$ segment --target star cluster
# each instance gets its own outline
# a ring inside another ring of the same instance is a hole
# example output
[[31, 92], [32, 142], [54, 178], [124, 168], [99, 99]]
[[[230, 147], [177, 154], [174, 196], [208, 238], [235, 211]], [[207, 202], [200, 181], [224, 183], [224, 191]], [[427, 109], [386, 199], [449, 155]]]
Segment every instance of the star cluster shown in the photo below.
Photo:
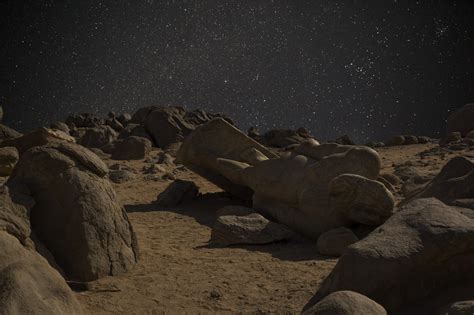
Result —
[[443, 132], [445, 120], [450, 111], [474, 99], [474, 4], [470, 1], [331, 1], [327, 0], [289, 1], [266, 0], [258, 1], [170, 1], [148, 0], [124, 1], [11, 1], [2, 5], [2, 26], [0, 100], [6, 111], [6, 123], [18, 129], [30, 129], [57, 120], [62, 120], [71, 112], [90, 112], [104, 114], [109, 111], [130, 112], [147, 105], [181, 105], [190, 109], [198, 108], [229, 114], [243, 130], [253, 125], [261, 129], [307, 127], [318, 139], [331, 139], [346, 133], [358, 141], [382, 140], [394, 134], [407, 133], [437, 136]]

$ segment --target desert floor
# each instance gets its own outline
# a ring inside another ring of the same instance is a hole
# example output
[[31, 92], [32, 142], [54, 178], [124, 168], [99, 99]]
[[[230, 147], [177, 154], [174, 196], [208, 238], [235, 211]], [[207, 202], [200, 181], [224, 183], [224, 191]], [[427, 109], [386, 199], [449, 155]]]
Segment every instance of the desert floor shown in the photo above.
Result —
[[[77, 297], [83, 305], [86, 313], [193, 313], [299, 313], [304, 306], [336, 263], [337, 259], [322, 256], [317, 253], [315, 243], [304, 239], [296, 239], [286, 242], [264, 245], [238, 246], [223, 248], [211, 248], [208, 244], [216, 210], [226, 205], [239, 204], [238, 200], [231, 198], [211, 183], [183, 168], [178, 168], [174, 165], [164, 167], [178, 178], [195, 181], [203, 195], [193, 202], [174, 208], [162, 208], [153, 204], [158, 194], [170, 184], [172, 180], [146, 180], [142, 170], [143, 166], [151, 164], [143, 161], [118, 161], [106, 160], [108, 165], [117, 164], [125, 165], [137, 171], [137, 178], [122, 184], [114, 184], [118, 196], [125, 207], [136, 232], [140, 249], [140, 261], [133, 270], [120, 276], [104, 278], [88, 284], [88, 290], [77, 292]], [[445, 153], [421, 159], [416, 153], [438, 146], [431, 144], [378, 148], [383, 164], [383, 172], [392, 172], [394, 165], [399, 165], [408, 161], [423, 174], [437, 174], [443, 165], [453, 156], [461, 154], [470, 156], [468, 152]], [[152, 156], [160, 153], [158, 149], [152, 152]]]

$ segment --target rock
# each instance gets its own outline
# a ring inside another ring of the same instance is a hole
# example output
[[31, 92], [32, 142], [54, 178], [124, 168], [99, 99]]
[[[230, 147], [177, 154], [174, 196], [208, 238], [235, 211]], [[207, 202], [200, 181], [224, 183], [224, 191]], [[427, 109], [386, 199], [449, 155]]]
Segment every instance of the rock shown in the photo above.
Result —
[[91, 148], [100, 148], [108, 144], [113, 142], [118, 136], [116, 132], [109, 126], [101, 126], [94, 128], [88, 128], [85, 133], [80, 140], [80, 144], [86, 147]]
[[19, 155], [18, 150], [14, 147], [3, 147], [5, 148], [0, 148], [0, 176], [8, 176], [10, 175], [19, 159]]
[[439, 315], [470, 315], [474, 314], [474, 300], [469, 300], [467, 301], [459, 301], [451, 304], [444, 307], [440, 310]]
[[149, 139], [152, 143], [152, 139], [151, 137], [142, 125], [134, 124], [130, 123], [121, 131], [118, 137], [118, 139], [125, 139], [131, 136], [134, 136]]
[[386, 181], [385, 177], [379, 176], [377, 179], [377, 181], [383, 184], [389, 191], [393, 193], [397, 191], [396, 190], [394, 186], [387, 180]]
[[403, 181], [405, 181], [411, 178], [417, 177], [421, 176], [421, 175], [418, 170], [414, 167], [410, 166], [405, 166], [401, 165], [403, 166], [396, 166], [394, 171], [394, 175], [395, 175]]
[[211, 237], [209, 243], [214, 245], [225, 246], [240, 244], [265, 244], [285, 240], [290, 238], [294, 234], [284, 226], [277, 223], [271, 222], [256, 212], [244, 215], [236, 215], [226, 214], [218, 217], [212, 228]]
[[318, 303], [310, 308], [303, 312], [303, 315], [386, 315], [387, 313], [385, 309], [379, 304], [365, 296], [355, 292], [349, 291], [338, 291], [330, 294]]
[[117, 140], [113, 143], [113, 150], [109, 151], [112, 155], [111, 158], [115, 160], [140, 160], [145, 159], [148, 154], [151, 150], [152, 144], [148, 139], [139, 137], [131, 136], [125, 139]]
[[198, 128], [188, 136], [181, 146], [177, 154], [176, 164], [184, 164], [187, 168], [205, 178], [224, 190], [241, 198], [250, 199], [252, 194], [251, 190], [229, 180], [220, 172], [220, 168], [216, 161], [217, 158], [224, 158], [234, 160], [246, 160], [241, 156], [255, 153], [257, 151], [269, 158], [275, 158], [278, 156], [257, 142], [245, 135], [236, 128], [222, 119], [216, 119]]
[[60, 142], [46, 146], [34, 148], [24, 153], [7, 182], [9, 186], [23, 185], [29, 188], [36, 203], [31, 212], [31, 225], [37, 236], [51, 252], [58, 264], [70, 278], [82, 281], [91, 281], [107, 275], [116, 275], [131, 269], [137, 261], [138, 253], [136, 238], [126, 213], [120, 204], [110, 183], [105, 177], [108, 171], [106, 165], [94, 154], [82, 146], [70, 143]]
[[77, 114], [71, 115], [67, 118], [65, 123], [69, 126], [69, 127], [74, 126], [78, 128], [96, 128], [101, 126], [104, 125], [104, 120], [90, 113], [84, 113], [80, 114]]
[[370, 225], [379, 225], [383, 223], [392, 215], [395, 202], [392, 194], [382, 183], [354, 174], [342, 174], [331, 181], [329, 185], [329, 203], [331, 210], [341, 213], [346, 217], [355, 222]]
[[161, 164], [165, 164], [169, 165], [174, 164], [174, 159], [170, 154], [166, 153], [163, 153], [158, 156], [158, 163]]
[[309, 136], [306, 134], [300, 134], [293, 130], [274, 129], [269, 131], [264, 134], [264, 138], [265, 144], [271, 147], [283, 148], [291, 145], [303, 143]]
[[0, 308], [3, 314], [82, 314], [82, 310], [80, 305], [73, 293], [59, 273], [50, 266], [42, 257], [32, 250], [23, 246], [12, 236], [0, 230], [0, 248], [2, 248], [0, 255]]
[[119, 132], [124, 129], [124, 126], [115, 118], [110, 118], [105, 121], [105, 124], [109, 126], [117, 132]]
[[143, 173], [146, 174], [154, 174], [165, 173], [166, 171], [166, 170], [163, 166], [154, 164], [153, 164], [148, 167], [144, 166], [143, 169]]
[[470, 131], [470, 132], [466, 134], [465, 138], [470, 139], [474, 139], [474, 130]]
[[467, 199], [474, 198], [474, 163], [464, 157], [459, 156], [453, 158], [444, 166], [440, 172], [431, 182], [427, 184], [425, 188], [418, 193], [403, 202], [405, 204], [414, 199], [434, 197], [448, 204], [454, 204], [457, 199]]
[[335, 140], [334, 142], [339, 144], [346, 145], [355, 145], [355, 144], [350, 138], [348, 135], [343, 135]]
[[442, 138], [439, 142], [440, 147], [441, 146], [444, 146], [448, 144], [452, 144], [453, 143], [458, 142], [461, 140], [462, 136], [460, 132], [449, 132], [446, 137]]
[[254, 139], [259, 137], [261, 136], [257, 128], [253, 127], [250, 127], [248, 130], [247, 134], [249, 137]]
[[163, 192], [159, 194], [156, 203], [160, 206], [175, 206], [185, 202], [189, 202], [197, 196], [200, 189], [191, 181], [180, 180], [178, 179], [168, 186]]
[[120, 183], [127, 182], [132, 180], [136, 178], [135, 174], [129, 171], [125, 170], [111, 170], [113, 171], [109, 171], [109, 178], [112, 182], [120, 184]]
[[[143, 124], [145, 128], [152, 138], [155, 145], [162, 148], [165, 148], [171, 144], [182, 141], [188, 134], [198, 126], [222, 115], [211, 114], [201, 110], [198, 110], [187, 112], [181, 107], [177, 106], [159, 107], [152, 106], [140, 109], [133, 115], [131, 122], [141, 124]], [[224, 117], [224, 119], [231, 123], [230, 119]]]
[[311, 301], [305, 307], [306, 311], [330, 294], [340, 290], [350, 290], [365, 295], [385, 307], [387, 311], [392, 312], [418, 301], [440, 290], [474, 281], [474, 275], [471, 271], [474, 261], [474, 221], [463, 215], [455, 208], [446, 205], [434, 198], [414, 200], [408, 204], [365, 238], [349, 247], [333, 269]]
[[255, 211], [254, 209], [241, 206], [225, 206], [217, 211], [216, 214], [217, 217], [229, 215], [234, 216], [245, 216], [256, 212]]
[[334, 178], [345, 173], [353, 173], [372, 179], [377, 178], [380, 168], [380, 160], [377, 153], [370, 148], [332, 144], [319, 145], [315, 140], [309, 139], [297, 147], [290, 153], [279, 158], [273, 153], [260, 145], [223, 120], [216, 119], [196, 129], [183, 143], [177, 157], [177, 162], [208, 179], [228, 192], [247, 201], [252, 195], [253, 207], [267, 217], [311, 238], [317, 239], [322, 232], [341, 226], [351, 222], [341, 214], [329, 211], [329, 182]]
[[70, 130], [67, 124], [66, 124], [62, 122], [55, 122], [50, 125], [50, 128], [53, 129], [59, 130], [63, 132], [68, 135], [70, 134]]
[[317, 241], [317, 248], [319, 253], [323, 255], [340, 257], [345, 251], [347, 247], [358, 241], [357, 237], [350, 229], [343, 227], [333, 229], [321, 234]]
[[6, 140], [0, 143], [0, 147], [15, 147], [18, 151], [20, 155], [29, 149], [34, 147], [41, 146], [52, 143], [57, 143], [64, 142], [75, 143], [75, 139], [72, 137], [59, 130], [54, 130], [46, 128], [40, 128], [40, 129], [24, 135], [18, 138]]
[[22, 134], [2, 124], [0, 124], [0, 141], [9, 139], [13, 139], [18, 138], [22, 136]]
[[50, 314], [54, 313], [63, 314], [80, 314], [82, 310], [73, 293], [59, 273], [51, 267], [46, 260], [37, 253], [35, 249], [45, 257], [51, 254], [45, 249], [40, 249], [41, 245], [37, 240], [33, 242], [30, 227], [29, 214], [34, 202], [26, 193], [25, 187], [16, 186], [13, 190], [6, 186], [0, 186], [0, 309], [2, 314]]
[[128, 113], [122, 113], [117, 119], [124, 127], [128, 125], [132, 118], [130, 114]]
[[391, 173], [381, 173], [380, 176], [381, 177], [388, 181], [391, 184], [395, 186], [399, 185], [401, 183], [401, 179], [396, 175]]
[[401, 135], [397, 135], [399, 136], [395, 136], [385, 143], [386, 146], [396, 146], [403, 145], [405, 142], [405, 137]]
[[418, 144], [418, 138], [417, 136], [409, 135], [405, 135], [403, 136], [404, 138], [404, 143], [402, 144], [407, 145]]
[[424, 136], [419, 136], [417, 137], [418, 143], [423, 144], [429, 143], [432, 140], [428, 137]]
[[431, 176], [416, 176], [408, 179], [404, 182], [401, 188], [401, 193], [402, 191], [403, 196], [407, 197], [419, 192], [420, 191], [425, 187], [427, 183], [433, 179], [433, 177]]
[[474, 130], [474, 104], [466, 104], [466, 105], [454, 112], [449, 115], [447, 121], [447, 133], [458, 132], [463, 136], [467, 135], [470, 131]]

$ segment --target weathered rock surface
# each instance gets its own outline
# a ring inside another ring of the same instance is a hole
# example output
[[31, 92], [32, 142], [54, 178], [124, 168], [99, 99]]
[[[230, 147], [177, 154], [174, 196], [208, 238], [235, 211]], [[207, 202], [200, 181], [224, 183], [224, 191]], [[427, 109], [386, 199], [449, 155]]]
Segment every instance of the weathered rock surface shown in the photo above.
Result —
[[459, 301], [451, 304], [444, 307], [440, 310], [439, 315], [470, 315], [474, 314], [474, 300], [469, 300], [467, 301]]
[[307, 139], [311, 137], [306, 130], [301, 130], [301, 132], [296, 131], [292, 130], [278, 129], [274, 129], [276, 130], [271, 130], [265, 133], [263, 137], [265, 145], [272, 147], [283, 148], [292, 145], [299, 144], [303, 142]]
[[71, 115], [67, 118], [65, 123], [71, 128], [71, 126], [73, 126], [79, 128], [93, 128], [98, 127], [104, 125], [104, 120], [90, 113], [80, 113], [82, 114], [77, 114]]
[[34, 147], [41, 146], [51, 143], [56, 143], [65, 142], [74, 143], [75, 139], [72, 137], [59, 130], [54, 130], [46, 128], [40, 128], [40, 129], [24, 135], [18, 138], [6, 140], [0, 142], [0, 147], [15, 147], [18, 151], [20, 155], [29, 149]]
[[346, 217], [355, 222], [370, 225], [379, 225], [383, 223], [392, 215], [395, 202], [393, 195], [383, 184], [377, 181], [368, 179], [362, 176], [351, 174], [342, 174], [331, 181], [329, 185], [329, 204], [332, 210], [341, 213]]
[[18, 150], [14, 147], [3, 147], [5, 148], [0, 148], [0, 176], [9, 176], [13, 170], [14, 166], [15, 166], [19, 159], [19, 155]]
[[349, 291], [338, 291], [330, 294], [318, 303], [302, 313], [305, 315], [386, 315], [387, 313], [385, 309], [379, 304], [365, 296], [355, 292]]
[[70, 130], [67, 124], [66, 124], [62, 122], [55, 122], [50, 125], [51, 130], [52, 129], [54, 129], [59, 130], [69, 135], [70, 134]]
[[365, 295], [383, 306], [389, 311], [393, 311], [427, 297], [438, 290], [474, 282], [474, 275], [471, 271], [474, 263], [474, 221], [463, 215], [455, 208], [446, 205], [434, 198], [416, 200], [408, 204], [365, 238], [349, 247], [330, 274], [325, 280], [314, 297], [306, 306], [307, 310], [333, 292], [344, 290], [351, 290]]
[[466, 104], [466, 105], [449, 115], [447, 122], [447, 133], [456, 132], [460, 132], [462, 136], [466, 135], [472, 130], [474, 130], [474, 104]]
[[239, 244], [265, 244], [285, 240], [291, 238], [293, 234], [288, 228], [280, 224], [270, 221], [261, 215], [254, 212], [246, 213], [240, 209], [232, 213], [228, 208], [225, 214], [219, 216], [212, 228], [211, 237], [209, 243], [214, 245], [225, 246]]
[[117, 183], [122, 183], [130, 181], [136, 178], [136, 176], [134, 173], [127, 170], [112, 170], [110, 171], [109, 172], [109, 178], [112, 182]]
[[131, 269], [137, 261], [138, 251], [135, 235], [126, 213], [119, 203], [110, 183], [105, 177], [108, 170], [104, 163], [93, 153], [81, 146], [69, 143], [58, 143], [31, 149], [22, 155], [7, 184], [12, 186], [23, 185], [29, 188], [36, 203], [31, 212], [31, 225], [38, 237], [51, 252], [59, 265], [71, 278], [82, 281], [91, 281], [107, 275], [116, 275]]
[[323, 255], [340, 257], [346, 250], [346, 248], [359, 240], [355, 234], [349, 229], [344, 227], [334, 229], [330, 230], [324, 233], [318, 238], [317, 243], [317, 248], [319, 253]]
[[133, 124], [129, 123], [120, 133], [119, 132], [118, 139], [125, 139], [131, 136], [134, 136], [148, 139], [148, 140], [152, 141], [151, 137], [142, 125], [137, 124]]
[[190, 201], [198, 195], [199, 189], [192, 181], [188, 181], [182, 180], [177, 179], [172, 183], [161, 193], [159, 195], [156, 202], [158, 206], [175, 206], [181, 203]]

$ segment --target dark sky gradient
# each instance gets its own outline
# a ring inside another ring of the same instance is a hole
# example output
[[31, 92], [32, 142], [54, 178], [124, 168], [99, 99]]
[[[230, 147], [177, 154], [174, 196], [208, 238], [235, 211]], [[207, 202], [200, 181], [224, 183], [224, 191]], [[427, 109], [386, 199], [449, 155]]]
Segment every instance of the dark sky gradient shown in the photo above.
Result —
[[318, 139], [328, 139], [347, 134], [359, 141], [384, 139], [394, 134], [409, 133], [436, 136], [445, 128], [445, 119], [450, 111], [474, 99], [474, 1], [361, 1], [310, 0], [306, 1], [217, 1], [213, 0], [185, 1], [136, 0], [132, 1], [30, 1], [12, 0], [1, 3], [0, 100], [6, 111], [5, 123], [22, 131], [63, 119], [71, 112], [91, 112], [104, 114], [111, 110], [132, 112], [142, 106], [176, 104], [190, 109], [199, 108], [228, 114], [245, 130], [250, 126], [258, 126], [261, 131], [273, 128], [294, 128], [305, 125]]

